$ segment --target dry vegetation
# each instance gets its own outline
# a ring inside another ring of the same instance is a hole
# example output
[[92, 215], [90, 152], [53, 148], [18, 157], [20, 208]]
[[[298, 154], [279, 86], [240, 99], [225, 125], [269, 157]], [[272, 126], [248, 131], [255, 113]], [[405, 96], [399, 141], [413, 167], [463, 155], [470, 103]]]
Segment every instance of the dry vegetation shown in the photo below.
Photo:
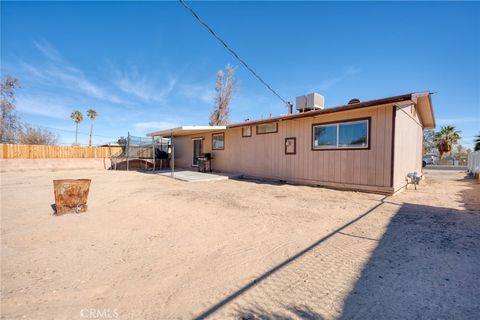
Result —
[[[89, 309], [108, 311], [111, 317], [123, 319], [186, 319], [197, 317], [259, 319], [404, 318], [479, 318], [480, 258], [480, 186], [462, 178], [463, 174], [450, 172], [431, 175], [418, 191], [408, 191], [389, 199], [378, 195], [285, 185], [263, 184], [251, 181], [231, 181], [200, 183], [184, 183], [164, 177], [141, 173], [78, 170], [66, 171], [2, 172], [1, 311], [4, 319], [83, 319]], [[92, 185], [88, 213], [78, 215], [52, 216], [50, 206], [53, 202], [52, 178], [92, 178]]]

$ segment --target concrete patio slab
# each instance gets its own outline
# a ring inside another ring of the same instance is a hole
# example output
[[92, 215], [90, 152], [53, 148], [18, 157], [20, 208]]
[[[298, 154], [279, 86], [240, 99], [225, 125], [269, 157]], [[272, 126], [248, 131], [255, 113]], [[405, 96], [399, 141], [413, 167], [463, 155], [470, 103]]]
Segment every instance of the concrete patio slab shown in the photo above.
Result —
[[[219, 173], [205, 173], [196, 171], [182, 170], [176, 170], [173, 177], [178, 180], [189, 182], [201, 182], [218, 181], [227, 180], [230, 178], [237, 177], [240, 175], [230, 175]], [[171, 171], [161, 170], [163, 171], [157, 171], [154, 173], [164, 176], [171, 177]]]

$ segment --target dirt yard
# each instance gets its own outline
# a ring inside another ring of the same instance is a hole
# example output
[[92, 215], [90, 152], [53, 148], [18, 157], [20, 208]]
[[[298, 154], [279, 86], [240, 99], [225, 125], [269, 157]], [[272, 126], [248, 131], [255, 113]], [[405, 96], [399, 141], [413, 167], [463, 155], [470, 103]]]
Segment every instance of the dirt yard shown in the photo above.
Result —
[[[431, 172], [417, 191], [409, 190], [393, 197], [298, 186], [269, 184], [252, 181], [233, 181], [187, 183], [144, 173], [78, 170], [74, 171], [33, 171], [1, 174], [1, 312], [3, 319], [332, 319], [410, 318], [451, 319], [480, 319], [480, 186], [457, 172]], [[52, 178], [92, 178], [88, 213], [52, 216], [53, 191]]]

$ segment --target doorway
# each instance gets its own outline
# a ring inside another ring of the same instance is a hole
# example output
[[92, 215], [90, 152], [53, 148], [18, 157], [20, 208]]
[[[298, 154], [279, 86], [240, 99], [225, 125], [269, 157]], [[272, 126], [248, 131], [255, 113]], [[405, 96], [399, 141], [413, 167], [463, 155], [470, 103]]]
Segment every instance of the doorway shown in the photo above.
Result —
[[198, 166], [198, 158], [202, 153], [203, 142], [203, 138], [194, 138], [193, 140], [192, 138], [193, 144], [193, 151], [192, 162], [192, 166]]

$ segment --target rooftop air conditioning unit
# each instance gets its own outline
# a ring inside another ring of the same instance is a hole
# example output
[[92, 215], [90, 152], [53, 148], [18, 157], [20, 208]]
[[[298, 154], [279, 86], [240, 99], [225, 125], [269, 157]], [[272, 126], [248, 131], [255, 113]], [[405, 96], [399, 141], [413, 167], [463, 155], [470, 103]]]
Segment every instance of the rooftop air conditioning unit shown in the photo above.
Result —
[[324, 109], [324, 96], [321, 95], [317, 93], [312, 93], [305, 95], [296, 97], [296, 107], [297, 111], [302, 112], [316, 110], [320, 109]]

